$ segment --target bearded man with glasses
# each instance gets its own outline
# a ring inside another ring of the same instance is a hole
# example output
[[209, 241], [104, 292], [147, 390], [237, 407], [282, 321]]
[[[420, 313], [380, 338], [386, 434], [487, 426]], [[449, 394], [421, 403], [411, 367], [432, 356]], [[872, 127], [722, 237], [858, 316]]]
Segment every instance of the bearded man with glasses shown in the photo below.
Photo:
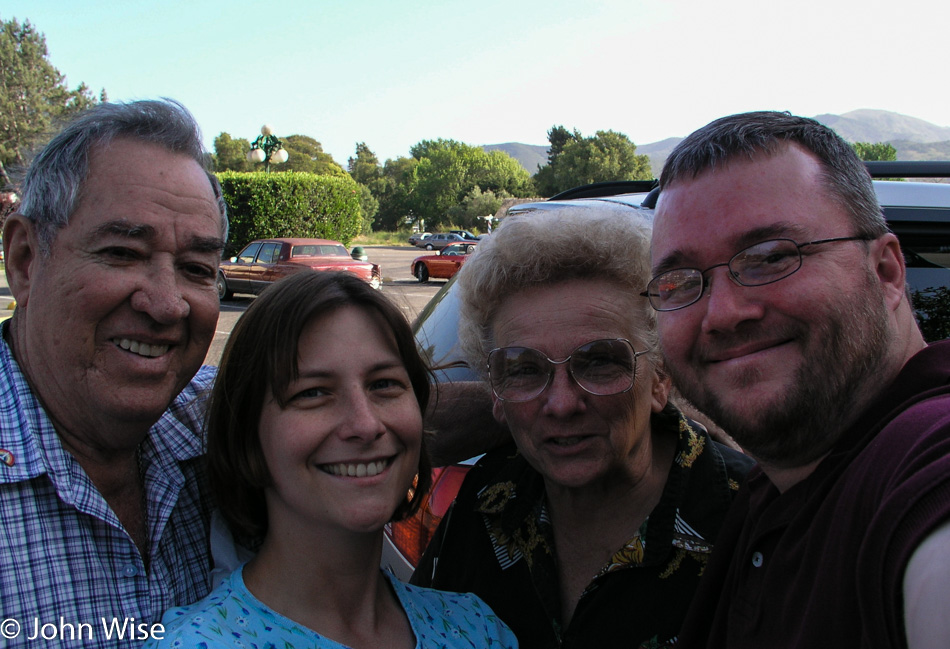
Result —
[[652, 247], [653, 276], [644, 294], [658, 312], [658, 328], [666, 367], [679, 391], [726, 429], [759, 464], [736, 499], [677, 647], [950, 647], [950, 402], [950, 342], [924, 344], [906, 291], [904, 261], [897, 238], [888, 230], [865, 169], [849, 145], [822, 124], [785, 113], [760, 112], [721, 118], [687, 137], [672, 153], [662, 171]]
[[476, 251], [457, 276], [461, 298], [459, 340], [471, 366], [481, 371], [491, 388], [494, 416], [510, 428], [514, 443], [487, 453], [469, 473], [413, 577], [414, 583], [480, 595], [517, 635], [521, 648], [664, 647], [674, 642], [727, 510], [752, 460], [713, 441], [701, 427], [685, 418], [669, 401], [669, 382], [658, 354], [654, 312], [640, 292], [649, 279], [649, 221], [637, 213], [575, 207], [552, 212], [509, 217]]

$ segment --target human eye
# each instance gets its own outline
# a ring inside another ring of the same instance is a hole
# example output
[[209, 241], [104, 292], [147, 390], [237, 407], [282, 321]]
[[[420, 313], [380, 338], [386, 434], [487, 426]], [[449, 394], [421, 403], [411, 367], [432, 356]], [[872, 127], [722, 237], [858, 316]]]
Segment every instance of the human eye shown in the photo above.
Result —
[[610, 376], [629, 371], [632, 366], [630, 355], [626, 353], [621, 353], [610, 344], [599, 344], [589, 349], [577, 352], [572, 357], [572, 371], [589, 377], [604, 376]]
[[761, 243], [744, 250], [733, 258], [730, 268], [744, 279], [759, 279], [768, 278], [784, 273], [797, 264], [800, 257], [797, 246], [791, 240], [775, 240]]
[[109, 245], [98, 249], [96, 255], [110, 263], [129, 263], [141, 259], [144, 255], [139, 251], [131, 247], [116, 245]]
[[523, 356], [508, 363], [505, 369], [505, 374], [511, 378], [529, 378], [545, 373], [539, 360], [535, 358]]
[[677, 304], [687, 300], [694, 295], [696, 291], [701, 290], [703, 285], [702, 275], [698, 270], [686, 268], [669, 271], [658, 276], [651, 283], [650, 291], [664, 304]]
[[203, 281], [215, 279], [217, 270], [216, 266], [208, 263], [196, 262], [186, 262], [181, 265], [182, 272], [193, 279]]
[[290, 397], [287, 402], [298, 405], [307, 405], [312, 404], [317, 400], [330, 396], [330, 390], [324, 386], [311, 385], [306, 387], [297, 387], [291, 386]]
[[408, 379], [404, 379], [401, 377], [381, 377], [373, 380], [370, 384], [369, 389], [384, 396], [397, 396], [411, 389]]

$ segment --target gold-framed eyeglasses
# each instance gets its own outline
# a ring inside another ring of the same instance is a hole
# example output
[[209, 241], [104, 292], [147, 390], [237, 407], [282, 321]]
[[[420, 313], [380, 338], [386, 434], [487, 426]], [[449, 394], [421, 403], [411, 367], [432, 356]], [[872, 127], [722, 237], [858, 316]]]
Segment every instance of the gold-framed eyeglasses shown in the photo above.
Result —
[[557, 365], [567, 364], [568, 373], [575, 383], [588, 393], [600, 396], [609, 396], [629, 391], [634, 385], [637, 357], [648, 352], [634, 350], [632, 343], [626, 338], [594, 340], [579, 346], [563, 359], [554, 361], [538, 350], [519, 346], [496, 348], [489, 353], [487, 363], [490, 383], [494, 394], [500, 401], [521, 402], [532, 400], [544, 392], [552, 381]]

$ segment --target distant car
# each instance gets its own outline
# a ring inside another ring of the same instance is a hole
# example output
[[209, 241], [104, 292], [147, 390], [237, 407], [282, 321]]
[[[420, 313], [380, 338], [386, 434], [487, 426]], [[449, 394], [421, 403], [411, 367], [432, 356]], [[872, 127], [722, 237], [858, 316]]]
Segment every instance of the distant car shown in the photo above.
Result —
[[457, 234], [466, 240], [476, 241], [480, 238], [467, 230], [448, 230], [449, 233]]
[[467, 240], [461, 235], [453, 233], [435, 233], [415, 245], [422, 247], [428, 250], [440, 250], [451, 244], [469, 241], [473, 246], [478, 240]]
[[431, 233], [427, 232], [420, 233], [414, 233], [409, 236], [408, 241], [411, 245], [418, 246], [419, 242], [431, 236]]
[[475, 247], [475, 243], [455, 243], [443, 248], [439, 254], [422, 256], [415, 258], [411, 265], [412, 275], [421, 283], [427, 282], [430, 278], [439, 279], [450, 279], [457, 273]]
[[379, 266], [372, 263], [355, 260], [342, 244], [334, 240], [295, 238], [276, 238], [252, 241], [235, 257], [221, 263], [217, 278], [217, 289], [220, 300], [229, 299], [236, 293], [259, 294], [272, 283], [282, 278], [303, 270], [327, 271], [331, 270], [351, 272], [367, 282], [374, 288], [379, 289], [382, 283]]

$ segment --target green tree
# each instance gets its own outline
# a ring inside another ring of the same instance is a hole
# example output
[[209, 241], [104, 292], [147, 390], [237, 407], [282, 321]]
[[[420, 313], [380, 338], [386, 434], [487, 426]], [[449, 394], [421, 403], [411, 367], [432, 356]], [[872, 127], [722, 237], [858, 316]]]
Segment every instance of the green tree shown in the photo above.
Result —
[[9, 21], [0, 21], [0, 184], [9, 182], [6, 171], [7, 166], [25, 166], [27, 153], [39, 145], [54, 129], [58, 122], [96, 103], [96, 99], [84, 83], [71, 90], [67, 88], [64, 76], [49, 62], [45, 37], [28, 20], [21, 24], [15, 18]]
[[418, 162], [415, 172], [415, 185], [409, 195], [410, 209], [415, 218], [424, 220], [430, 229], [449, 222], [451, 209], [461, 204], [467, 195], [477, 186], [481, 191], [489, 190], [498, 195], [528, 196], [534, 191], [530, 177], [524, 168], [504, 152], [496, 151], [489, 154], [481, 148], [452, 140], [423, 140], [409, 151]]
[[250, 142], [243, 138], [233, 139], [228, 132], [222, 132], [214, 139], [214, 153], [213, 162], [215, 171], [237, 171], [242, 172], [250, 170], [251, 164], [246, 157], [250, 149]]
[[395, 159], [388, 159], [382, 169], [381, 176], [371, 189], [379, 202], [379, 213], [374, 223], [375, 229], [393, 231], [398, 229], [407, 222], [414, 223], [420, 219], [413, 211], [412, 200], [417, 181], [416, 170], [420, 161], [414, 158], [400, 157]]
[[369, 149], [365, 142], [356, 143], [355, 157], [349, 157], [348, 162], [347, 169], [351, 176], [359, 183], [371, 188], [376, 181], [382, 176], [382, 170], [379, 161], [375, 153]]
[[576, 130], [570, 135], [563, 127], [557, 126], [548, 131], [551, 146], [548, 165], [543, 166], [533, 178], [538, 191], [544, 196], [550, 196], [577, 186], [598, 182], [625, 180], [649, 179], [653, 177], [648, 156], [636, 154], [636, 145], [624, 134], [613, 131], [597, 131], [594, 136], [584, 137]]
[[495, 214], [500, 208], [504, 199], [510, 196], [505, 192], [498, 196], [492, 190], [482, 191], [477, 185], [468, 193], [459, 205], [449, 209], [448, 215], [453, 223], [465, 229], [476, 229], [485, 230], [487, 223], [482, 217]]
[[852, 146], [860, 159], [863, 161], [897, 161], [897, 150], [891, 144], [884, 142], [873, 143], [863, 142], [854, 142]]
[[548, 163], [552, 163], [563, 150], [565, 145], [569, 142], [577, 141], [582, 139], [581, 133], [576, 129], [572, 132], [568, 131], [563, 125], [558, 125], [552, 127], [547, 133], [550, 146], [548, 152]]
[[379, 202], [367, 186], [360, 184], [360, 207], [362, 218], [361, 234], [368, 234], [372, 231], [375, 218], [379, 210]]

